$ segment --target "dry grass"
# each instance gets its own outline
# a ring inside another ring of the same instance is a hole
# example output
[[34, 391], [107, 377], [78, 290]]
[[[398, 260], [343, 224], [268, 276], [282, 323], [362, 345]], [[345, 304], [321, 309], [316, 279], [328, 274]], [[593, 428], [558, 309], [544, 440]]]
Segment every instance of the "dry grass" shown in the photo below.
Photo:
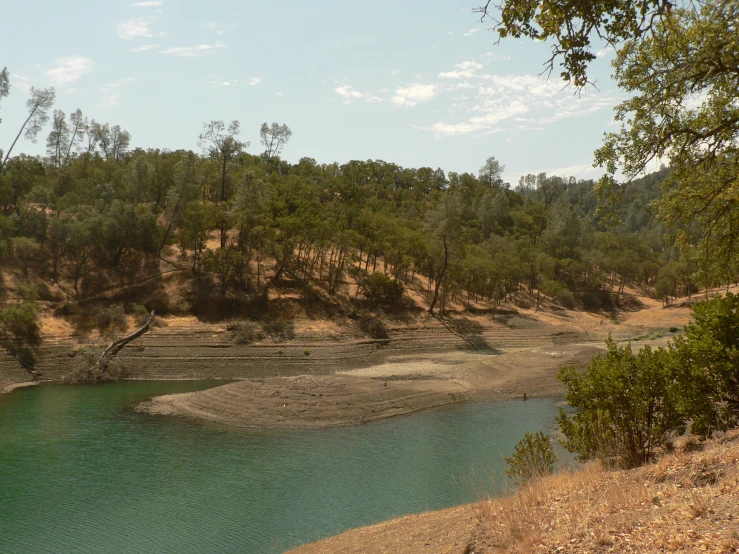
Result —
[[480, 524], [471, 541], [471, 552], [568, 552], [572, 553], [595, 552], [685, 552], [739, 553], [739, 431], [725, 437], [724, 441], [711, 444], [704, 451], [689, 453], [681, 451], [663, 457], [656, 464], [632, 471], [609, 471], [596, 463], [587, 465], [576, 473], [563, 472], [525, 486], [514, 495], [501, 499], [485, 499], [474, 507]]
[[356, 553], [369, 554], [391, 553], [400, 554], [432, 553], [445, 554], [525, 553], [694, 553], [739, 554], [739, 430], [706, 445], [705, 450], [689, 452], [679, 449], [647, 467], [628, 471], [610, 471], [596, 463], [586, 465], [578, 471], [555, 474], [521, 488], [518, 492], [505, 498], [481, 500], [476, 504], [401, 518], [355, 530], [298, 548], [300, 554]]

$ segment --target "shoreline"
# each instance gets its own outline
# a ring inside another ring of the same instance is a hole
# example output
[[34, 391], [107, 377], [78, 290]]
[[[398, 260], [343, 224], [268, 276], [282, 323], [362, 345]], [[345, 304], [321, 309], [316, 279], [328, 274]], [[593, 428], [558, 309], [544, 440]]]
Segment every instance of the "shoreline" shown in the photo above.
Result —
[[135, 405], [134, 410], [152, 415], [182, 417], [205, 420], [235, 427], [309, 429], [356, 425], [414, 413], [433, 408], [461, 403], [504, 401], [527, 398], [562, 397], [566, 389], [556, 378], [560, 366], [567, 365], [583, 366], [603, 349], [585, 342], [555, 348], [547, 347], [490, 355], [468, 352], [450, 352], [424, 356], [417, 355], [353, 370], [339, 371], [326, 375], [304, 375], [245, 379], [195, 392], [162, 395]]

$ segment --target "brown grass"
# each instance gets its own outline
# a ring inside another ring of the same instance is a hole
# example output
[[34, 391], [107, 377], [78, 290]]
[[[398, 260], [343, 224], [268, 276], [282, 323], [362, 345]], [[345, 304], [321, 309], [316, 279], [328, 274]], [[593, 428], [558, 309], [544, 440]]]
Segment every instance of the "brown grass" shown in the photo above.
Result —
[[715, 443], [702, 452], [688, 453], [681, 451], [663, 457], [654, 465], [631, 471], [609, 471], [597, 463], [588, 464], [579, 471], [560, 473], [529, 484], [507, 498], [481, 500], [475, 507], [479, 525], [472, 542], [474, 552], [573, 552], [700, 552], [739, 553], [739, 526], [736, 521], [739, 505], [739, 431], [726, 436], [723, 444]]
[[320, 554], [340, 552], [369, 554], [394, 553], [484, 554], [489, 553], [694, 553], [739, 554], [739, 429], [707, 444], [705, 450], [689, 452], [679, 448], [650, 466], [628, 471], [611, 471], [596, 463], [587, 464], [578, 471], [562, 472], [534, 482], [505, 498], [484, 499], [472, 505], [405, 517], [352, 531], [298, 548], [295, 554]]

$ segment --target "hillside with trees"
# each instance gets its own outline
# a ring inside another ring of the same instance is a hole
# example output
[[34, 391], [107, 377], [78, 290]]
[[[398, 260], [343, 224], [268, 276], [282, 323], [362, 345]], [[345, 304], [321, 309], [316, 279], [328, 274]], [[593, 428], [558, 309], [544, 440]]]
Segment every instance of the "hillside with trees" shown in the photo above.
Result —
[[[625, 286], [634, 284], [661, 298], [694, 292], [698, 287], [717, 283], [715, 276], [695, 284], [692, 260], [677, 249], [652, 211], [652, 202], [660, 196], [660, 183], [669, 173], [666, 169], [633, 183], [619, 209], [619, 225], [609, 226], [598, 217], [594, 183], [564, 176], [526, 175], [513, 187], [501, 180], [503, 166], [492, 156], [477, 173], [445, 173], [441, 168], [406, 168], [380, 160], [325, 164], [305, 157], [293, 165], [278, 157], [291, 132], [287, 125], [263, 125], [260, 131], [262, 154], [248, 154], [249, 143], [242, 140], [239, 122], [209, 121], [198, 137], [200, 152], [130, 149], [131, 135], [119, 126], [87, 119], [79, 109], [68, 118], [60, 109], [50, 113], [54, 91], [32, 91], [28, 104], [29, 116], [21, 133], [34, 140], [48, 119], [47, 158], [13, 155], [16, 145], [9, 145], [0, 175], [0, 257], [5, 268], [19, 270], [22, 280], [40, 280], [57, 290], [61, 300], [82, 301], [114, 287], [127, 287], [176, 267], [188, 267], [201, 295], [238, 298], [259, 294], [282, 277], [323, 289], [329, 296], [347, 294], [346, 282], [355, 282], [361, 295], [375, 303], [398, 303], [402, 287], [422, 276], [428, 286], [429, 311], [443, 311], [450, 300], [499, 302], [522, 288], [554, 299], [569, 309], [579, 305], [595, 309], [618, 303]], [[727, 268], [722, 281], [733, 280], [733, 268]], [[394, 288], [395, 293], [378, 292], [378, 288]]]

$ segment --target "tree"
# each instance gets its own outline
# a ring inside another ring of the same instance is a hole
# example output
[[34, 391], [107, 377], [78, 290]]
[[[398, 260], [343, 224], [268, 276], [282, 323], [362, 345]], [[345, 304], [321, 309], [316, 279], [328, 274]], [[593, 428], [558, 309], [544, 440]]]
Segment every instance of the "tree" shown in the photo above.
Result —
[[[493, 28], [501, 38], [512, 37], [516, 38], [525, 37], [540, 41], [552, 41], [552, 55], [547, 63], [547, 71], [551, 73], [557, 60], [562, 57], [562, 79], [580, 88], [588, 83], [587, 65], [596, 58], [591, 41], [596, 37], [612, 46], [629, 39], [638, 39], [651, 31], [659, 21], [670, 14], [676, 0], [590, 0], [586, 2], [579, 0], [541, 0], [536, 2], [529, 0], [488, 0], [485, 4], [476, 9], [482, 20], [491, 19], [496, 22]], [[500, 15], [492, 15], [493, 9], [499, 10]]]
[[[660, 216], [676, 233], [682, 249], [697, 245], [701, 259], [708, 261], [718, 256], [728, 259], [735, 253], [734, 237], [739, 230], [739, 222], [733, 191], [739, 172], [739, 106], [736, 102], [737, 58], [739, 54], [735, 23], [739, 16], [739, 3], [727, 0], [705, 0], [698, 2], [678, 2], [674, 0], [596, 0], [588, 2], [577, 0], [505, 0], [498, 4], [490, 0], [477, 10], [485, 19], [493, 6], [501, 9], [501, 16], [494, 26], [500, 36], [526, 37], [554, 42], [548, 65], [550, 72], [556, 60], [562, 58], [562, 79], [581, 88], [588, 83], [587, 66], [596, 57], [591, 42], [597, 36], [617, 50], [615, 77], [628, 98], [617, 107], [616, 120], [622, 122], [620, 132], [607, 134], [604, 145], [595, 153], [595, 163], [608, 171], [598, 184], [598, 194], [604, 205], [600, 212], [614, 223], [616, 207], [625, 187], [641, 175], [650, 162], [661, 161], [669, 165], [671, 173], [664, 187], [666, 195], [658, 204]], [[624, 176], [623, 184], [615, 178], [619, 172]]]
[[262, 144], [266, 149], [264, 154], [268, 164], [274, 156], [278, 156], [286, 144], [292, 136], [292, 132], [286, 124], [280, 125], [274, 121], [270, 127], [265, 121], [260, 128], [260, 140]]
[[25, 237], [16, 237], [11, 239], [12, 250], [16, 259], [22, 263], [23, 267], [24, 276], [26, 276], [28, 272], [28, 267], [33, 260], [36, 259], [40, 251], [39, 245], [37, 241], [31, 238]]
[[572, 365], [560, 370], [559, 378], [567, 387], [567, 402], [576, 412], [570, 416], [562, 407], [556, 420], [565, 436], [563, 444], [569, 451], [577, 453], [580, 461], [596, 458], [628, 468], [639, 466], [651, 461], [657, 448], [663, 445], [672, 433], [682, 434], [685, 427], [685, 418], [678, 408], [677, 392], [673, 384], [675, 375], [668, 351], [662, 349], [652, 350], [647, 345], [634, 355], [630, 343], [620, 347], [609, 337], [606, 342], [607, 352], [592, 359], [584, 374], [578, 373]]
[[86, 128], [86, 121], [80, 109], [78, 109], [70, 115], [70, 120], [72, 124], [71, 135], [68, 140], [68, 147], [64, 158], [63, 165], [65, 165], [69, 162], [72, 151], [79, 147], [83, 139], [83, 135]]
[[[716, 258], [729, 259], [736, 253], [735, 237], [739, 229], [739, 213], [736, 208], [735, 184], [739, 176], [739, 110], [736, 79], [739, 50], [734, 23], [739, 17], [739, 4], [722, 0], [702, 2], [700, 9], [675, 9], [656, 23], [650, 36], [640, 41], [628, 41], [619, 51], [615, 64], [619, 86], [629, 93], [629, 98], [616, 107], [616, 120], [623, 122], [620, 131], [608, 134], [602, 147], [596, 151], [596, 163], [608, 171], [599, 182], [599, 193], [607, 208], [615, 204], [625, 187], [643, 172], [649, 162], [659, 159], [668, 163], [672, 170], [663, 186], [665, 194], [658, 204], [659, 216], [677, 233], [678, 243], [685, 249], [697, 243], [700, 257], [707, 262]], [[624, 174], [624, 183], [616, 181], [617, 170]]]
[[[19, 138], [23, 134], [25, 139], [35, 143], [38, 134], [49, 119], [48, 110], [53, 106], [55, 99], [55, 93], [53, 88], [38, 90], [31, 86], [30, 93], [30, 97], [26, 103], [28, 114], [15, 138], [0, 164], [0, 174], [2, 174], [11, 153]], [[4, 89], [7, 91], [7, 84]], [[2, 88], [0, 88], [0, 93], [2, 92]]]
[[[0, 70], [0, 102], [4, 98], [8, 96], [10, 88], [9, 74], [5, 66], [1, 72]], [[2, 150], [0, 150], [0, 157], [2, 157]], [[3, 121], [0, 119], [0, 123]]]
[[429, 309], [429, 313], [433, 313], [438, 300], [440, 287], [446, 276], [451, 256], [454, 250], [455, 242], [461, 231], [461, 215], [462, 207], [458, 192], [453, 191], [442, 196], [435, 208], [427, 213], [426, 222], [426, 228], [433, 239], [434, 247], [439, 253], [435, 256], [436, 262], [432, 278], [435, 282], [433, 296]]
[[497, 158], [490, 156], [479, 170], [479, 179], [489, 187], [500, 186], [502, 183], [501, 176], [506, 166], [501, 165], [496, 159]]
[[[240, 153], [249, 146], [249, 142], [241, 142], [236, 138], [240, 131], [240, 124], [238, 120], [231, 121], [227, 129], [222, 121], [214, 120], [203, 125], [203, 130], [199, 136], [198, 144], [207, 155], [219, 163], [221, 172], [220, 202], [225, 202], [227, 198], [227, 179], [229, 163]], [[221, 225], [221, 248], [226, 247], [226, 226]]]
[[477, 214], [482, 233], [485, 240], [489, 239], [492, 234], [500, 230], [510, 210], [510, 204], [507, 195], [502, 191], [497, 192], [490, 190], [486, 190], [481, 200]]
[[53, 165], [60, 166], [63, 162], [71, 145], [69, 144], [70, 138], [69, 134], [70, 132], [64, 111], [60, 110], [54, 110], [52, 120], [52, 128], [47, 139], [47, 153]]
[[549, 437], [542, 432], [538, 432], [534, 434], [527, 432], [524, 437], [517, 442], [514, 454], [509, 457], [504, 457], [505, 462], [510, 466], [506, 469], [506, 475], [515, 481], [519, 486], [532, 480], [553, 473], [556, 457]]
[[684, 329], [684, 333], [676, 337], [671, 349], [674, 356], [677, 375], [677, 387], [680, 391], [682, 410], [691, 420], [691, 432], [702, 437], [708, 437], [714, 432], [728, 429], [739, 425], [739, 296], [729, 293], [725, 296], [697, 304], [692, 308], [692, 321]]
[[40, 341], [36, 303], [32, 301], [26, 301], [6, 307], [0, 313], [0, 345], [7, 350], [9, 354], [16, 358], [22, 367], [30, 371], [35, 367], [35, 358], [32, 351], [27, 347], [39, 345]]
[[118, 163], [126, 153], [130, 145], [131, 136], [129, 132], [121, 129], [120, 125], [114, 125], [110, 131], [110, 143], [109, 145], [110, 157]]
[[243, 254], [235, 247], [230, 246], [225, 248], [219, 248], [214, 251], [208, 250], [205, 255], [203, 260], [206, 270], [216, 275], [218, 279], [220, 292], [221, 296], [225, 296], [230, 283], [242, 284], [244, 281], [247, 260]]
[[396, 307], [402, 298], [403, 292], [403, 285], [396, 279], [394, 279], [380, 272], [375, 272], [364, 279], [362, 283], [362, 288], [364, 296], [374, 305], [385, 305], [391, 307]]
[[193, 251], [193, 271], [197, 271], [201, 262], [203, 252], [206, 247], [209, 231], [215, 228], [218, 215], [218, 211], [217, 206], [210, 204], [203, 204], [196, 202], [192, 202], [187, 206], [179, 235], [180, 246], [183, 250], [190, 249]]
[[98, 144], [104, 155], [106, 160], [120, 161], [129, 148], [131, 138], [130, 133], [124, 130], [118, 125], [111, 126], [107, 123], [101, 124], [93, 120], [90, 126], [91, 139], [88, 143], [93, 145]]

